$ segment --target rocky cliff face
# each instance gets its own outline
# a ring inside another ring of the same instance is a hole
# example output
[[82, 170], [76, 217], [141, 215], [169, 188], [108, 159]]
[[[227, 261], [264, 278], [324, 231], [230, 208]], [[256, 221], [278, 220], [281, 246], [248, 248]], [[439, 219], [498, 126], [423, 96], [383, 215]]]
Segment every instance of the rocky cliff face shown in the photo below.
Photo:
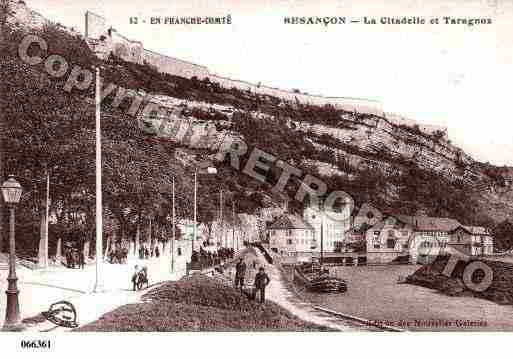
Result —
[[[410, 161], [452, 179], [459, 179], [482, 189], [487, 189], [499, 185], [483, 172], [471, 157], [442, 137], [426, 134], [412, 127], [394, 125], [385, 118], [372, 115], [347, 112], [341, 115], [338, 126], [329, 126], [287, 118], [288, 126], [293, 130], [298, 130], [305, 133], [317, 148], [333, 151], [334, 158], [347, 160], [348, 164], [356, 169], [373, 168], [389, 172], [400, 169]], [[228, 130], [235, 120], [233, 115], [239, 111], [236, 107], [217, 104], [209, 104], [191, 100], [184, 100], [157, 94], [154, 99], [163, 106], [169, 108], [170, 112], [179, 114], [173, 120], [181, 121], [189, 127], [195, 137], [211, 136], [219, 140], [226, 135], [240, 137]], [[221, 122], [223, 129], [217, 130], [214, 121], [203, 120], [194, 116], [195, 109], [227, 118]], [[257, 111], [252, 111], [249, 116], [262, 119], [275, 119], [272, 115]], [[205, 142], [191, 141], [192, 147], [203, 148], [208, 147]], [[504, 170], [505, 176], [513, 177], [510, 171]], [[156, 121], [154, 126], [159, 128], [160, 122]]]
[[[344, 176], [350, 178], [356, 173], [370, 169], [381, 172], [388, 176], [399, 175], [410, 167], [412, 163], [452, 182], [462, 182], [473, 192], [467, 194], [476, 198], [483, 211], [496, 221], [504, 220], [513, 213], [513, 170], [507, 167], [501, 168], [485, 165], [476, 161], [441, 135], [434, 134], [428, 135], [414, 127], [402, 126], [391, 123], [385, 118], [372, 115], [347, 112], [340, 114], [338, 125], [327, 125], [302, 120], [298, 121], [293, 117], [285, 118], [292, 136], [296, 130], [302, 132], [315, 148], [332, 154], [331, 158], [324, 161], [313, 159], [309, 161], [323, 176]], [[209, 136], [211, 140], [206, 142], [190, 141], [187, 147], [209, 149], [207, 143], [218, 143], [226, 136], [245, 137], [231, 129], [237, 123], [240, 110], [232, 106], [204, 103], [191, 100], [184, 100], [158, 95], [159, 102], [173, 111], [181, 111], [181, 115], [176, 117], [176, 121], [182, 121], [191, 133], [191, 137]], [[273, 116], [260, 111], [244, 112], [253, 118], [259, 119], [278, 120]], [[204, 120], [194, 116], [198, 110], [204, 113], [216, 114], [224, 120]], [[156, 128], [160, 123], [154, 123]]]

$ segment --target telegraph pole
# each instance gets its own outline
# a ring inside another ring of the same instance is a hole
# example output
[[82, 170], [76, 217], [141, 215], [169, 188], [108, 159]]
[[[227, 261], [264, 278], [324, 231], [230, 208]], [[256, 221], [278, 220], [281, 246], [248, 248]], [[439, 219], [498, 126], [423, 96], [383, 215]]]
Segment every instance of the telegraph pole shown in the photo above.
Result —
[[[223, 247], [223, 234], [224, 230], [223, 221], [223, 192], [224, 191], [220, 190], [220, 203], [219, 201], [220, 209], [220, 238], [221, 244]], [[225, 241], [224, 246], [227, 247], [227, 243]]]
[[174, 248], [176, 236], [175, 221], [175, 179], [173, 175], [172, 190], [172, 232], [171, 253], [171, 270], [174, 271]]
[[321, 213], [321, 224], [320, 247], [321, 245], [320, 254], [320, 262], [321, 268], [323, 265], [323, 258], [324, 252], [323, 254], [323, 249], [324, 225], [324, 211], [322, 212]]
[[[234, 202], [232, 199], [232, 241], [234, 244], [235, 247], [235, 211]], [[237, 242], [237, 250], [239, 249], [238, 240]]]
[[102, 214], [102, 178], [101, 135], [101, 104], [100, 93], [101, 89], [100, 82], [100, 69], [96, 67], [96, 119], [95, 123], [96, 127], [96, 277], [93, 292], [97, 293], [103, 291], [102, 266], [103, 268], [103, 244], [102, 235], [103, 229]]
[[192, 248], [192, 252], [194, 252], [194, 249], [195, 243], [197, 239], [197, 169], [195, 169], [194, 178], [194, 197], [193, 222], [194, 220], [193, 227], [193, 235]]

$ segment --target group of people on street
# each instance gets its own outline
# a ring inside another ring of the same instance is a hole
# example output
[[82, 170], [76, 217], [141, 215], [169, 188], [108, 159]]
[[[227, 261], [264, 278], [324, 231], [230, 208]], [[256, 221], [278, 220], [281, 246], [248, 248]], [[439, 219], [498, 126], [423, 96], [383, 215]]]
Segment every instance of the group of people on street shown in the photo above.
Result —
[[150, 248], [144, 244], [140, 246], [138, 256], [139, 254], [139, 259], [147, 259], [155, 257], [158, 258], [160, 257], [160, 250], [158, 246], [154, 246]]
[[79, 248], [76, 248], [71, 245], [72, 244], [66, 244], [64, 250], [65, 260], [66, 267], [74, 269], [78, 266], [79, 269], [84, 269], [85, 263], [85, 258], [83, 250], [79, 250]]
[[220, 248], [214, 251], [206, 251], [200, 247], [199, 251], [193, 251], [191, 258], [191, 263], [201, 263], [205, 267], [213, 266], [218, 265], [223, 262], [234, 257], [234, 252], [233, 248]]
[[112, 248], [108, 254], [109, 262], [115, 264], [113, 263], [117, 263], [121, 264], [126, 263], [126, 262], [128, 255], [128, 249], [124, 247], [120, 248]]
[[[266, 273], [264, 267], [260, 267], [254, 279], [254, 290], [253, 295], [255, 299], [258, 293], [260, 303], [265, 303], [265, 290], [270, 281], [269, 277]], [[241, 294], [243, 293], [243, 290], [247, 266], [243, 258], [240, 258], [235, 268], [235, 288], [240, 288]], [[257, 262], [253, 260], [253, 268], [256, 268]]]

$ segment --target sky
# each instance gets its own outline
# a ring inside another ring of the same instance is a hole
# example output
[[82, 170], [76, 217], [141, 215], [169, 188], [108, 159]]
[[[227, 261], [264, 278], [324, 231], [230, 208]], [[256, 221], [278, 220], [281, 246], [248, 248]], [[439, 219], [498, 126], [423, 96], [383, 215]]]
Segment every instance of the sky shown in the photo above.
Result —
[[[394, 0], [353, 0], [349, 1], [323, 0], [308, 1], [302, 0], [245, 1], [225, 0], [124, 0], [26, 0], [27, 5], [52, 20], [84, 32], [84, 13], [89, 10], [107, 18], [108, 23], [128, 38], [142, 41], [147, 49], [207, 66], [211, 71], [224, 76], [285, 89], [296, 88], [308, 93], [340, 97], [359, 97], [380, 100], [386, 112], [393, 112], [415, 119], [421, 123], [446, 125], [452, 142], [480, 161], [513, 166], [513, 126], [510, 106], [513, 78], [513, 13], [513, 0]], [[348, 17], [352, 19], [413, 16], [424, 17], [428, 23], [424, 25], [390, 25], [353, 23], [342, 25], [284, 25], [284, 18], [294, 16]], [[228, 16], [232, 17], [232, 25], [151, 25], [149, 19], [158, 16]], [[443, 23], [443, 16], [458, 18], [491, 18], [493, 24], [470, 26], [461, 24], [447, 25]], [[130, 17], [146, 18], [146, 24], [130, 25]], [[440, 18], [441, 24], [429, 24], [430, 18]]]

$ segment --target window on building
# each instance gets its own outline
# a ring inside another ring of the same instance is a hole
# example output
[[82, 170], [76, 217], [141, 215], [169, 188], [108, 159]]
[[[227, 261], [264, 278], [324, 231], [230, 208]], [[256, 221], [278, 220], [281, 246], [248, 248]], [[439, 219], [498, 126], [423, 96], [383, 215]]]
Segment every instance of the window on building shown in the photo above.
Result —
[[373, 248], [374, 246], [374, 249], [380, 249], [380, 244], [374, 244]]
[[292, 239], [288, 238], [290, 239], [287, 239], [287, 243], [288, 245], [292, 245], [293, 243]]
[[387, 241], [387, 248], [391, 249], [395, 248], [396, 240], [393, 238], [388, 238]]
[[290, 230], [287, 230], [286, 234], [288, 235], [286, 236], [292, 236], [292, 230], [288, 229]]

